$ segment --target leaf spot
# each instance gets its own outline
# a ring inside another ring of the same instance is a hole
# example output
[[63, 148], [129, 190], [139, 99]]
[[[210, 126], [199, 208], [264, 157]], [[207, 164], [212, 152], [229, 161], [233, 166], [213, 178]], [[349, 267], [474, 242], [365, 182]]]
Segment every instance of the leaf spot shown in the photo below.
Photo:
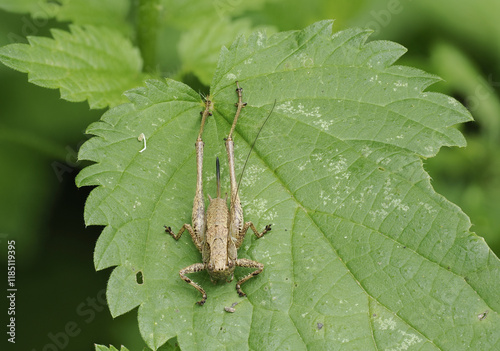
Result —
[[307, 165], [311, 163], [310, 160], [306, 160], [306, 161], [300, 164], [299, 163], [298, 169], [301, 171], [305, 170], [307, 166]]
[[226, 79], [230, 80], [231, 81], [235, 81], [237, 79], [236, 75], [232, 74], [233, 73], [229, 73], [226, 75]]
[[408, 82], [403, 82], [399, 80], [395, 82], [394, 85], [394, 86], [399, 87], [408, 87]]
[[[314, 117], [318, 118], [323, 117], [319, 111], [319, 106], [314, 107], [310, 109], [306, 109], [304, 105], [300, 103], [295, 108], [292, 104], [292, 101], [287, 101], [282, 104], [276, 107], [276, 110], [284, 112], [285, 114], [302, 115], [308, 117]], [[333, 121], [323, 121], [318, 121], [312, 123], [314, 123], [321, 126], [322, 124], [325, 126], [323, 129], [327, 130], [330, 125], [333, 124]]]
[[257, 45], [259, 46], [263, 46], [264, 37], [264, 33], [262, 32], [258, 32], [258, 36]]
[[260, 198], [262, 199], [255, 199], [250, 203], [248, 205], [246, 209], [248, 214], [258, 216], [256, 217], [261, 217], [263, 214], [267, 209], [267, 201], [268, 200]]
[[136, 200], [133, 206], [133, 209], [135, 209], [143, 204], [139, 201], [137, 200]]
[[391, 330], [395, 330], [396, 324], [396, 322], [391, 318], [384, 319], [380, 318], [378, 318], [377, 321], [381, 330], [385, 330], [389, 329]]
[[484, 320], [487, 316], [489, 312], [489, 310], [486, 310], [486, 311], [478, 315], [478, 317], [479, 321], [480, 321]]
[[136, 274], [136, 280], [137, 284], [142, 285], [144, 282], [144, 277], [142, 271], [138, 271]]
[[437, 210], [432, 207], [433, 206], [428, 203], [420, 202], [419, 201], [419, 205], [423, 206], [426, 211], [430, 214], [437, 212]]
[[404, 331], [400, 330], [397, 332], [404, 336], [404, 338], [400, 345], [394, 348], [388, 349], [389, 350], [400, 351], [404, 350], [408, 350], [411, 346], [416, 344], [422, 342], [421, 338], [414, 334], [407, 333]]

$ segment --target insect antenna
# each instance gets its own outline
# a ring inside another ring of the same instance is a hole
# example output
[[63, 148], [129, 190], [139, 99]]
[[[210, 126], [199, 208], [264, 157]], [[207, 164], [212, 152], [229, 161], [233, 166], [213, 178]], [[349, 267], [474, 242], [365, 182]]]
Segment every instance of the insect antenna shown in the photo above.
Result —
[[242, 180], [245, 169], [251, 153], [260, 134], [263, 128], [267, 122], [271, 115], [275, 107], [276, 103], [276, 99], [275, 99], [272, 107], [268, 115], [262, 124], [253, 142], [245, 160], [238, 184], [237, 186], [236, 193], [237, 195]]

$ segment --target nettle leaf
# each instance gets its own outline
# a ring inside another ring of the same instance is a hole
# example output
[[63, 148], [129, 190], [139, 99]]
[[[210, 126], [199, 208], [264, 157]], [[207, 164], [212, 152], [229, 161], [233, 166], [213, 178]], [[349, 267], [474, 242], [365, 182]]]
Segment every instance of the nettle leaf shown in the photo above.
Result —
[[44, 18], [50, 17], [46, 11], [57, 6], [56, 4], [50, 5], [48, 1], [38, 0], [15, 0], [17, 1], [9, 0], [0, 0], [0, 9], [11, 12], [18, 13], [30, 13], [37, 14], [37, 18], [43, 17]]
[[[251, 22], [247, 19], [241, 19], [230, 21], [228, 18], [224, 18], [214, 23], [211, 18], [203, 18], [194, 26], [182, 33], [179, 43], [179, 54], [182, 64], [182, 70], [185, 72], [193, 72], [200, 80], [204, 85], [209, 85], [213, 77], [214, 72], [216, 68], [220, 50], [223, 45], [230, 44], [236, 36], [235, 33], [242, 35], [249, 35], [257, 29], [264, 30], [268, 33], [276, 31], [272, 27], [261, 28], [253, 28]], [[192, 44], [197, 42], [197, 46]]]
[[142, 66], [142, 60], [138, 51], [127, 38], [117, 31], [103, 27], [72, 25], [69, 32], [56, 29], [51, 30], [54, 39], [41, 37], [28, 37], [29, 44], [11, 44], [0, 48], [0, 61], [12, 68], [29, 74], [29, 81], [43, 87], [60, 89], [62, 98], [73, 102], [88, 100], [90, 108], [102, 108], [119, 104], [127, 100], [123, 95], [124, 91], [142, 84], [145, 77], [141, 72]]
[[[180, 350], [174, 339], [170, 339], [168, 343], [164, 344], [161, 348], [157, 349], [160, 351], [176, 351]], [[115, 348], [114, 346], [110, 345], [109, 348], [105, 346], [97, 344], [95, 344], [95, 351], [129, 351], [126, 347], [122, 345], [120, 349]], [[150, 349], [148, 348], [144, 348], [143, 351], [150, 351]]]
[[105, 346], [101, 345], [95, 344], [95, 351], [129, 351], [126, 347], [122, 346], [120, 347], [122, 348], [118, 349], [111, 345], [109, 348]]
[[[223, 49], [211, 89], [215, 112], [205, 127], [204, 192], [215, 196], [215, 156], [225, 160], [224, 142], [235, 112], [235, 80], [240, 82], [248, 105], [243, 111], [235, 135], [237, 174], [241, 172], [244, 160], [262, 123], [277, 103], [252, 152], [239, 190], [246, 217], [260, 229], [272, 222], [273, 230], [260, 239], [248, 234], [238, 255], [264, 263], [265, 271], [242, 286], [249, 297], [238, 298], [234, 282], [212, 286], [205, 271], [191, 276], [207, 290], [208, 299], [203, 308], [195, 304], [201, 294], [179, 278], [178, 270], [202, 260], [188, 234], [177, 242], [163, 232], [163, 224], [177, 229], [190, 220], [196, 173], [194, 144], [198, 131], [203, 102], [195, 91], [176, 81], [148, 81], [147, 86], [127, 92], [131, 103], [113, 108], [87, 130], [95, 136], [82, 146], [79, 157], [97, 162], [79, 173], [77, 185], [99, 185], [90, 195], [85, 208], [85, 223], [106, 226], [96, 245], [95, 264], [97, 269], [115, 266], [108, 283], [107, 298], [113, 317], [138, 307], [139, 328], [149, 347], [156, 349], [175, 336], [182, 349], [329, 349], [356, 350], [403, 349], [419, 350], [498, 349], [500, 333], [498, 313], [500, 306], [499, 261], [481, 238], [469, 232], [470, 221], [459, 208], [434, 192], [421, 159], [434, 156], [442, 146], [465, 145], [465, 139], [453, 126], [472, 119], [466, 109], [452, 98], [422, 90], [439, 79], [416, 69], [392, 65], [406, 50], [398, 44], [384, 41], [366, 42], [370, 31], [352, 29], [333, 34], [329, 20], [298, 31], [280, 33], [267, 37], [261, 32], [236, 40], [229, 49]], [[147, 136], [147, 149], [141, 153], [143, 144], [136, 139], [142, 132]], [[237, 301], [235, 314], [223, 311]], [[227, 165], [223, 170], [223, 180], [228, 190]], [[248, 273], [237, 269], [236, 279]]]
[[130, 24], [126, 22], [130, 9], [130, 2], [121, 0], [59, 0], [60, 4], [55, 13], [55, 17], [60, 21], [69, 21], [75, 24], [86, 25], [90, 24], [98, 26], [103, 26], [118, 29], [122, 32], [127, 33], [131, 32]]
[[233, 19], [241, 17], [245, 12], [252, 11], [261, 11], [267, 0], [242, 1], [226, 0], [216, 0], [212, 1], [198, 0], [160, 0], [160, 4], [165, 11], [163, 11], [162, 22], [182, 30], [189, 30], [194, 26], [199, 26], [201, 20], [210, 19], [213, 25], [218, 25], [218, 22], [233, 18]]
[[44, 21], [38, 21], [41, 19], [55, 18], [59, 21], [66, 21], [81, 25], [89, 24], [107, 26], [111, 28], [119, 29], [123, 32], [129, 32], [130, 28], [126, 21], [127, 16], [130, 8], [130, 3], [122, 0], [60, 0], [56, 1], [50, 0], [0, 0], [0, 9], [17, 13], [29, 13], [35, 20], [38, 26], [43, 25]]

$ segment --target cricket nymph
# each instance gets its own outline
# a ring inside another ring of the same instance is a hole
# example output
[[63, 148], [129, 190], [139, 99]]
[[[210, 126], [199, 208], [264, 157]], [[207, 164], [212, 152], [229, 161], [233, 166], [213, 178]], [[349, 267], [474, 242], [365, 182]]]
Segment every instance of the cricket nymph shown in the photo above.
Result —
[[202, 248], [202, 253], [203, 261], [210, 276], [213, 283], [215, 283], [220, 280], [232, 281], [234, 272], [237, 249], [229, 234], [228, 226], [229, 224], [229, 213], [227, 205], [227, 197], [223, 199], [220, 196], [220, 166], [218, 156], [216, 160], [217, 184], [217, 198], [208, 197], [210, 202], [207, 211], [207, 227], [214, 230], [207, 230], [204, 242]]
[[221, 199], [220, 172], [220, 166], [218, 157], [216, 161], [217, 189], [217, 198], [208, 197], [210, 201], [206, 214], [203, 197], [203, 185], [202, 176], [204, 144], [202, 140], [203, 129], [207, 117], [211, 115], [212, 103], [208, 98], [205, 103], [205, 109], [202, 113], [202, 118], [200, 130], [196, 143], [197, 176], [196, 189], [192, 214], [192, 225], [184, 224], [178, 233], [174, 234], [170, 227], [165, 226], [165, 230], [177, 240], [181, 237], [184, 230], [188, 230], [196, 247], [202, 254], [202, 263], [195, 263], [179, 271], [180, 278], [198, 290], [202, 295], [202, 300], [198, 301], [198, 305], [203, 305], [207, 298], [206, 290], [186, 276], [186, 274], [207, 270], [213, 283], [222, 280], [231, 281], [236, 267], [242, 267], [255, 268], [255, 270], [238, 281], [236, 285], [236, 290], [240, 296], [247, 296], [240, 288], [243, 283], [262, 272], [264, 265], [258, 262], [243, 258], [237, 259], [237, 251], [243, 242], [246, 232], [250, 227], [258, 239], [271, 229], [271, 225], [267, 225], [263, 231], [259, 233], [252, 222], [244, 222], [243, 211], [238, 194], [238, 185], [235, 174], [234, 155], [234, 144], [232, 137], [240, 112], [247, 104], [242, 102], [242, 90], [236, 81], [238, 98], [237, 109], [231, 129], [225, 143], [228, 159], [231, 192], [230, 203], [230, 208], [227, 207], [227, 197]]

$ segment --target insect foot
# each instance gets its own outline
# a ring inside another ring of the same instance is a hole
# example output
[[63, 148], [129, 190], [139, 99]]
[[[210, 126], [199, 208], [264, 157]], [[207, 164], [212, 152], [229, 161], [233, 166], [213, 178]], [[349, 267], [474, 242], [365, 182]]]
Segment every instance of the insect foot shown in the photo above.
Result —
[[173, 237], [174, 237], [174, 239], [178, 240], [172, 230], [171, 227], [165, 225], [164, 228], [165, 228], [165, 232], [169, 234]]

